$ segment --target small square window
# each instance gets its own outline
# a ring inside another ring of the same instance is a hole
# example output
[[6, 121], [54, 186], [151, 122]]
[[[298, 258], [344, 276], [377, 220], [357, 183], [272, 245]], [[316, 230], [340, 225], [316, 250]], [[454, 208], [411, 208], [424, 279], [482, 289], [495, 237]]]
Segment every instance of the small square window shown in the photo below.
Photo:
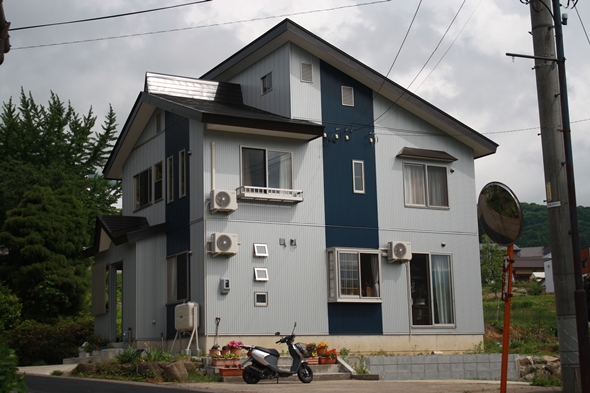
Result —
[[302, 62], [301, 65], [301, 81], [303, 82], [312, 83], [313, 81], [313, 68], [311, 63], [306, 63]]
[[254, 256], [257, 257], [268, 257], [268, 249], [267, 244], [254, 243]]
[[268, 293], [266, 292], [255, 292], [254, 295], [255, 306], [258, 307], [264, 307], [268, 306]]
[[272, 72], [267, 74], [261, 78], [261, 95], [263, 95], [272, 90]]
[[345, 106], [354, 106], [354, 91], [353, 87], [346, 86], [342, 86], [341, 88], [342, 94], [342, 105]]
[[269, 279], [268, 273], [268, 269], [266, 268], [254, 268], [254, 271], [255, 281], [262, 282], [267, 282]]

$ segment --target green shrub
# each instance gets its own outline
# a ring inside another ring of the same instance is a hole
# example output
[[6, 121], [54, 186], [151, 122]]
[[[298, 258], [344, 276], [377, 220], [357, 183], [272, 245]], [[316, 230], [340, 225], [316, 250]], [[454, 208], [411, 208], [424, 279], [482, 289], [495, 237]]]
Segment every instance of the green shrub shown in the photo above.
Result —
[[13, 393], [28, 392], [24, 382], [24, 375], [17, 376], [17, 366], [18, 360], [13, 349], [8, 348], [4, 339], [0, 337], [0, 393], [8, 392]]
[[116, 355], [115, 360], [120, 364], [133, 364], [138, 363], [142, 355], [142, 351], [136, 350], [132, 344], [121, 353]]
[[6, 336], [8, 332], [15, 328], [20, 322], [22, 306], [17, 296], [12, 293], [8, 287], [0, 283], [0, 336]]
[[63, 359], [77, 356], [79, 347], [87, 338], [92, 336], [94, 325], [93, 318], [89, 316], [76, 318], [60, 318], [53, 324], [46, 324], [30, 320], [25, 320], [12, 331], [8, 341], [9, 347], [14, 349], [19, 360], [19, 365], [26, 366], [37, 364], [41, 361], [47, 364], [63, 364]]

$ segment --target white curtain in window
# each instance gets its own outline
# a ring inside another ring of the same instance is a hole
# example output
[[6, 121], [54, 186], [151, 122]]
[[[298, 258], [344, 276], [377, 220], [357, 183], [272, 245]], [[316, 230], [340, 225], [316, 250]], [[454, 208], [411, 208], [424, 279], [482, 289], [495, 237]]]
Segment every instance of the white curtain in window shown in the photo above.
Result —
[[268, 169], [269, 187], [271, 188], [292, 189], [292, 182], [291, 175], [292, 177], [291, 152], [268, 151]]
[[405, 203], [412, 205], [426, 205], [425, 196], [425, 185], [424, 178], [425, 180], [424, 166], [420, 165], [413, 165], [407, 164], [404, 166], [405, 198]]
[[373, 296], [376, 297], [380, 297], [379, 271], [379, 257], [376, 255], [372, 255], [371, 258], [371, 268], [372, 276], [373, 288], [372, 286], [373, 292]]
[[452, 307], [451, 282], [450, 265], [449, 256], [443, 255], [431, 255], [432, 282], [434, 307], [434, 320], [435, 324], [453, 324]]
[[448, 207], [448, 199], [447, 184], [446, 167], [428, 166], [428, 179], [429, 201], [429, 205], [432, 206]]

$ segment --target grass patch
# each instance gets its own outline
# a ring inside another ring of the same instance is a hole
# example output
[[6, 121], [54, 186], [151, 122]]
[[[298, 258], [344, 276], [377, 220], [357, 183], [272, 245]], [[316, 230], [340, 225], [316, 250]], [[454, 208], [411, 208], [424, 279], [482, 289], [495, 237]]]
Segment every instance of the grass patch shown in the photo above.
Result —
[[562, 383], [560, 379], [554, 376], [547, 377], [541, 376], [535, 376], [532, 381], [531, 383], [533, 386], [554, 387], [561, 387]]
[[52, 371], [51, 375], [57, 376], [61, 376], [65, 373], [63, 371], [59, 370], [56, 370]]

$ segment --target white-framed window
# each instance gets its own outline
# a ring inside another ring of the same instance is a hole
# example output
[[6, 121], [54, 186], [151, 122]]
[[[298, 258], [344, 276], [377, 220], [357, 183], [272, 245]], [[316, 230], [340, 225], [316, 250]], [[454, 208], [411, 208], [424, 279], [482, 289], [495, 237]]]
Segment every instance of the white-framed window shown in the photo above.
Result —
[[287, 189], [292, 189], [292, 153], [287, 151], [272, 150], [266, 149], [246, 147], [242, 147], [241, 152], [241, 185], [246, 186]]
[[261, 95], [263, 95], [271, 91], [273, 87], [272, 84], [272, 71], [261, 78]]
[[364, 168], [364, 161], [358, 160], [352, 160], [353, 186], [353, 193], [365, 194]]
[[345, 106], [354, 106], [354, 88], [349, 86], [343, 86], [341, 87], [342, 97], [342, 105]]
[[152, 202], [152, 168], [149, 168], [134, 176], [134, 185], [135, 191], [134, 206], [134, 210], [138, 210], [150, 205]]
[[313, 65], [310, 63], [302, 62], [301, 65], [301, 82], [310, 83], [314, 82], [313, 81]]
[[330, 302], [381, 302], [381, 296], [380, 292], [381, 284], [381, 266], [380, 262], [381, 254], [380, 250], [366, 249], [340, 248], [330, 248], [328, 251], [328, 293]]
[[268, 257], [268, 249], [267, 244], [258, 243], [254, 243], [254, 256], [264, 258]]
[[450, 255], [442, 254], [423, 254], [413, 253], [409, 266], [410, 291], [411, 295], [410, 299], [412, 311], [412, 324], [415, 326], [454, 325], [454, 308], [451, 259]]
[[157, 202], [161, 201], [163, 198], [163, 191], [164, 193], [163, 184], [163, 162], [161, 161], [154, 165], [154, 201]]
[[411, 163], [404, 163], [404, 197], [406, 206], [440, 208], [449, 208], [447, 174], [447, 168], [443, 166], [439, 166]]
[[187, 252], [184, 252], [171, 257], [167, 258], [167, 304], [173, 304], [182, 302], [188, 300], [189, 296], [189, 257]]
[[254, 268], [254, 275], [255, 281], [262, 282], [267, 282], [269, 279], [268, 273], [268, 269], [266, 268]]
[[169, 156], [167, 159], [167, 180], [166, 178], [167, 184], [167, 202], [169, 203], [173, 201], [174, 199], [174, 173], [173, 156]]
[[179, 153], [179, 198], [185, 197], [186, 195], [186, 154], [185, 150], [181, 150]]
[[267, 307], [268, 305], [268, 293], [266, 292], [254, 292], [254, 305], [257, 307]]

